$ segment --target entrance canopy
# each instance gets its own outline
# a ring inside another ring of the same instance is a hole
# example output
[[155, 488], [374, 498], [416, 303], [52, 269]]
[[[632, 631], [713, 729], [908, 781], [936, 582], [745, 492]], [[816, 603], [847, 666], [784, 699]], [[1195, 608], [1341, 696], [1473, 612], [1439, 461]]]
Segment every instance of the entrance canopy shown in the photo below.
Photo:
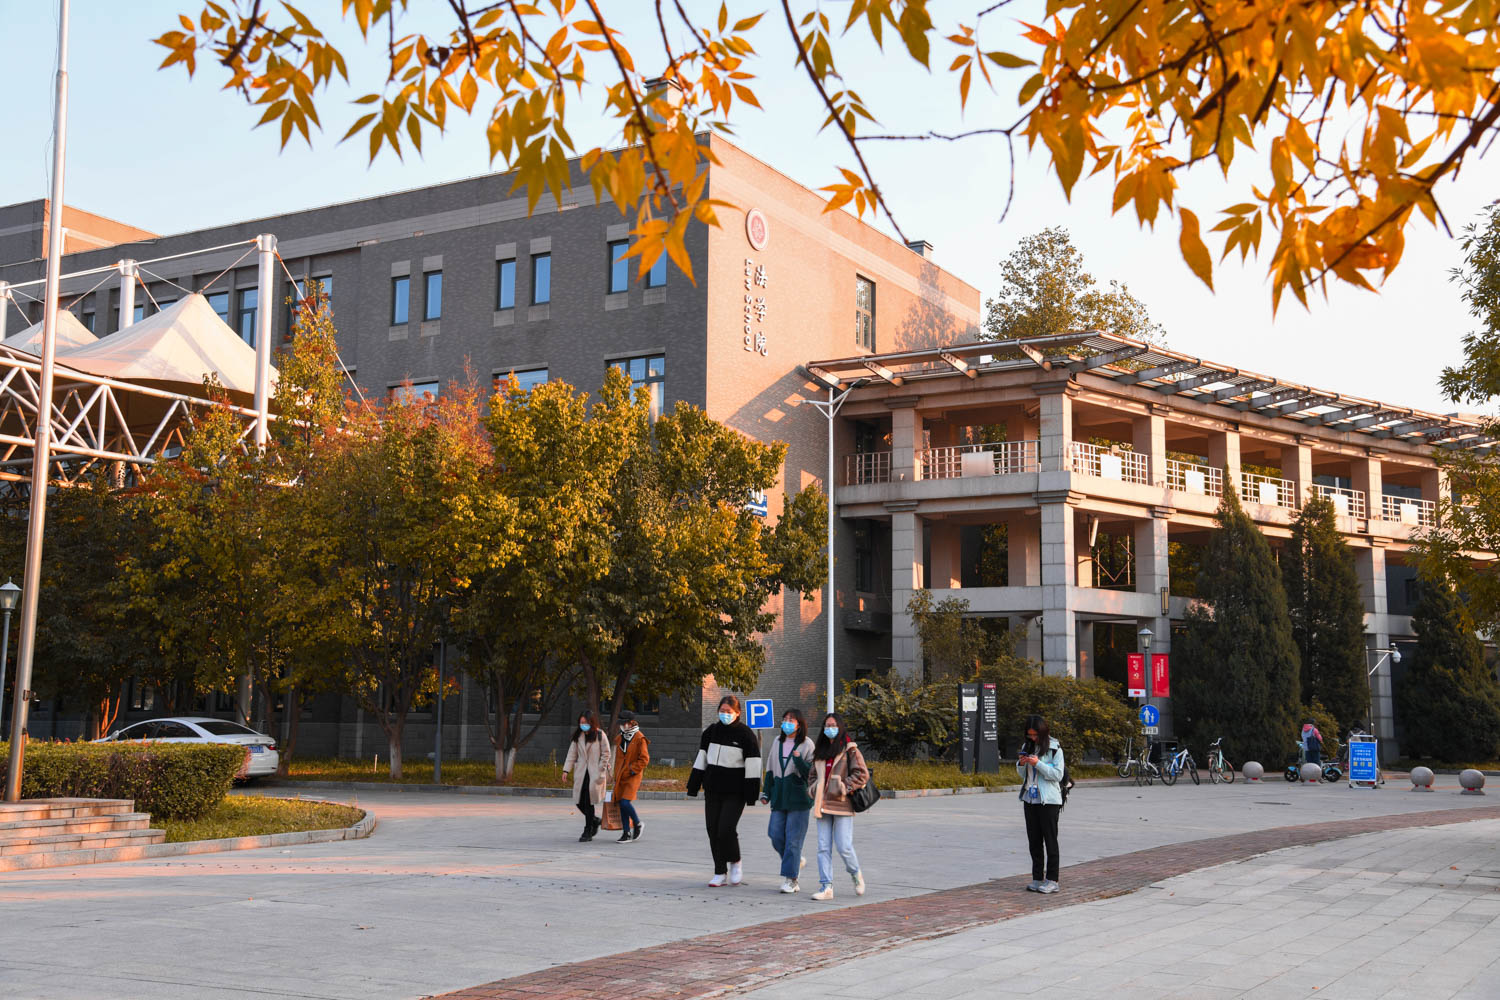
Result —
[[[95, 343], [98, 339], [67, 309], [59, 309], [56, 331], [56, 350], [58, 354]], [[0, 346], [23, 351], [29, 354], [40, 356], [42, 349], [43, 324], [39, 322], [0, 342]]]
[[[255, 352], [220, 318], [202, 294], [193, 293], [165, 309], [97, 342], [58, 352], [65, 365], [92, 374], [181, 391], [186, 387], [201, 387], [205, 376], [214, 375], [225, 390], [253, 397], [255, 386]], [[276, 374], [273, 368], [270, 378], [274, 386]]]

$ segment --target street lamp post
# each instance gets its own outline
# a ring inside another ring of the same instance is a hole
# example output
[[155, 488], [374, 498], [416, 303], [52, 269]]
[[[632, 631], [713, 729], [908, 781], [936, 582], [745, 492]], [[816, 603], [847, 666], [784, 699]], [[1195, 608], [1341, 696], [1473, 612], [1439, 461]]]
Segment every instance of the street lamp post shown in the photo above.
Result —
[[828, 496], [826, 552], [827, 598], [825, 607], [827, 618], [826, 654], [826, 712], [833, 713], [835, 706], [835, 608], [836, 592], [834, 572], [835, 516], [834, 491], [835, 461], [834, 436], [834, 419], [852, 391], [863, 383], [865, 379], [856, 379], [841, 393], [835, 395], [837, 385], [829, 385], [827, 401], [812, 399], [807, 401], [824, 414], [828, 422], [828, 472], [826, 482]]
[[1376, 735], [1373, 725], [1373, 711], [1375, 696], [1371, 683], [1374, 676], [1388, 659], [1392, 665], [1399, 664], [1402, 658], [1399, 650], [1392, 646], [1388, 648], [1375, 648], [1370, 651], [1382, 654], [1377, 660], [1374, 666], [1367, 671], [1367, 687], [1369, 695], [1369, 709], [1367, 721], [1369, 725], [1369, 731], [1371, 735]]
[[1150, 660], [1150, 647], [1154, 634], [1148, 627], [1142, 627], [1137, 634], [1143, 659], [1143, 696], [1141, 700], [1142, 705], [1149, 703], [1149, 685], [1151, 665]]
[[8, 578], [6, 583], [0, 586], [0, 613], [3, 613], [3, 637], [0, 637], [0, 731], [3, 731], [4, 693], [8, 662], [8, 647], [11, 616], [20, 599], [21, 589]]

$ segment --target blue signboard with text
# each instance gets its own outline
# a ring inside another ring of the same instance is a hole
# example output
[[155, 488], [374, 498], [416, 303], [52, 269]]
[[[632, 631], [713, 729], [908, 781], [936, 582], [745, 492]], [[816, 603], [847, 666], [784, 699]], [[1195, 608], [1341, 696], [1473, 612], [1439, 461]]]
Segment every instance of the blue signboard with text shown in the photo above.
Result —
[[769, 729], [774, 728], [773, 722], [774, 716], [773, 703], [772, 699], [750, 699], [745, 702], [745, 724], [752, 729]]
[[1378, 752], [1378, 742], [1373, 738], [1351, 739], [1348, 747], [1349, 753], [1349, 770], [1348, 781], [1352, 785], [1357, 783], [1375, 785], [1379, 782]]

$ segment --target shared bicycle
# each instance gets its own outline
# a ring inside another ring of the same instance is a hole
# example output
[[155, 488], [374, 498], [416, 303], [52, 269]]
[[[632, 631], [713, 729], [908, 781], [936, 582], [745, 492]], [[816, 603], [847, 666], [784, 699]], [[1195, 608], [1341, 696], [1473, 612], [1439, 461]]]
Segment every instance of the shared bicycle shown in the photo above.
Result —
[[1235, 769], [1225, 756], [1222, 749], [1223, 738], [1221, 737], [1211, 744], [1209, 749], [1207, 765], [1211, 782], [1215, 784], [1222, 782], [1227, 784], [1233, 782], [1235, 778]]

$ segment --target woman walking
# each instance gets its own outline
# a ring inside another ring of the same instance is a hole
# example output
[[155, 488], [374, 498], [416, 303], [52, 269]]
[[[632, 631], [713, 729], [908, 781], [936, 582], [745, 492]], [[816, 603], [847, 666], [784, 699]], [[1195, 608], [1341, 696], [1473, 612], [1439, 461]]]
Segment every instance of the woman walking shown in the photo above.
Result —
[[1016, 765], [1022, 779], [1021, 798], [1032, 864], [1032, 880], [1026, 889], [1042, 893], [1055, 893], [1059, 887], [1058, 821], [1063, 801], [1061, 786], [1065, 771], [1063, 752], [1057, 740], [1051, 737], [1048, 725], [1040, 716], [1032, 715], [1026, 719], [1025, 739]]
[[830, 712], [824, 719], [822, 731], [817, 740], [814, 755], [815, 792], [812, 816], [817, 819], [818, 849], [817, 858], [820, 890], [811, 897], [815, 900], [824, 901], [833, 899], [832, 876], [832, 855], [836, 850], [853, 882], [855, 895], [863, 896], [866, 886], [853, 844], [854, 811], [848, 797], [863, 787], [869, 779], [869, 770], [856, 743], [850, 739], [837, 715]]
[[781, 858], [782, 893], [797, 893], [800, 887], [798, 881], [803, 860], [802, 849], [814, 800], [808, 789], [815, 749], [813, 742], [807, 738], [804, 718], [798, 709], [785, 712], [780, 726], [781, 734], [774, 742], [767, 760], [760, 801], [771, 806], [768, 834], [774, 849]]
[[648, 740], [640, 731], [634, 712], [620, 711], [620, 733], [615, 751], [616, 772], [612, 797], [619, 807], [623, 832], [616, 843], [632, 843], [640, 838], [643, 826], [633, 804], [637, 796], [644, 772], [650, 761]]
[[563, 775], [573, 775], [573, 801], [585, 818], [585, 828], [578, 841], [587, 842], [592, 840], [600, 825], [595, 812], [595, 804], [602, 803], [611, 767], [611, 752], [609, 740], [601, 731], [595, 716], [590, 713], [582, 713], [570, 743], [563, 769]]
[[698, 753], [687, 783], [687, 795], [695, 798], [701, 788], [705, 793], [705, 822], [714, 864], [714, 875], [707, 885], [714, 887], [742, 884], [741, 852], [737, 834], [737, 825], [745, 807], [755, 804], [760, 791], [761, 767], [759, 744], [756, 734], [740, 720], [741, 708], [739, 700], [733, 695], [725, 695], [718, 704], [718, 720], [703, 731]]
[[1302, 726], [1300, 738], [1304, 754], [1304, 761], [1321, 765], [1322, 740], [1321, 733], [1310, 719]]

